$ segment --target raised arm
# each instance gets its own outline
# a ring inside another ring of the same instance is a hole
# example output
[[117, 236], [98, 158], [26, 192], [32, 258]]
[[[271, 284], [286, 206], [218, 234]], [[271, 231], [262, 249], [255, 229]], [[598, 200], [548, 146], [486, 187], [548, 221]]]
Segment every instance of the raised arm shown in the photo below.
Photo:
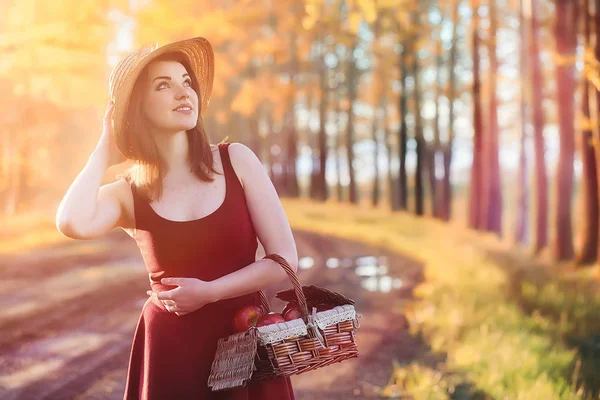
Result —
[[89, 158], [85, 166], [68, 189], [58, 208], [56, 216], [56, 225], [58, 230], [65, 235], [74, 239], [91, 239], [99, 237], [109, 232], [116, 227], [133, 228], [133, 219], [131, 211], [133, 200], [128, 181], [122, 180], [101, 186], [102, 179], [107, 168], [124, 160], [118, 151], [114, 142], [112, 130], [112, 104], [108, 105], [104, 120], [104, 131], [96, 148]]

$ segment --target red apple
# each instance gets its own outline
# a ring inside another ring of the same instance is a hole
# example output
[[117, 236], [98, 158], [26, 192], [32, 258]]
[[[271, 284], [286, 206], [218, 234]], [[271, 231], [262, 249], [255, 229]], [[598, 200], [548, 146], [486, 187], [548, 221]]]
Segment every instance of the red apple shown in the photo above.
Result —
[[286, 321], [282, 315], [278, 313], [271, 312], [271, 313], [261, 316], [258, 321], [256, 325], [257, 327], [269, 325]]
[[302, 313], [299, 307], [300, 306], [293, 306], [288, 308], [286, 309], [288, 310], [283, 313], [284, 320], [288, 321], [300, 318], [302, 317]]
[[291, 301], [286, 305], [281, 314], [284, 315], [288, 312], [287, 311], [293, 308], [298, 308], [299, 310], [299, 304], [295, 301]]
[[256, 326], [259, 319], [263, 314], [261, 308], [255, 305], [246, 305], [238, 310], [234, 315], [233, 320], [233, 328], [235, 332], [244, 332], [254, 326]]

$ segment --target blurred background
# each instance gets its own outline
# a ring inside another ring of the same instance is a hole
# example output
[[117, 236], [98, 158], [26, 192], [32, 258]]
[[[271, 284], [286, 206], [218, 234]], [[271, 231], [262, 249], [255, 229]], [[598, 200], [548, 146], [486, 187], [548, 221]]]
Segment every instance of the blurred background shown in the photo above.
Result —
[[[7, 216], [42, 208], [55, 209], [66, 189], [86, 162], [101, 133], [101, 120], [107, 101], [108, 75], [120, 57], [146, 43], [165, 43], [193, 36], [207, 36], [216, 51], [215, 87], [205, 125], [214, 143], [225, 137], [248, 144], [265, 163], [280, 195], [363, 204], [430, 215], [443, 219], [462, 219], [475, 228], [493, 231], [543, 251], [555, 233], [561, 232], [559, 259], [574, 258], [573, 240], [586, 240], [585, 262], [596, 257], [598, 203], [594, 145], [596, 105], [595, 15], [590, 4], [579, 1], [400, 1], [289, 1], [179, 2], [143, 1], [3, 2], [0, 76], [3, 86], [1, 210]], [[588, 229], [579, 215], [590, 216]]]
[[[7, 277], [2, 300], [16, 305], [15, 284], [34, 280], [23, 265], [48, 276], [92, 263], [103, 272], [111, 242], [74, 243], [56, 233], [53, 220], [58, 204], [99, 141], [108, 94], [108, 76], [120, 57], [146, 43], [164, 43], [204, 35], [214, 46], [216, 67], [213, 93], [204, 123], [212, 143], [227, 140], [246, 144], [259, 156], [277, 189], [301, 246], [306, 271], [320, 263], [332, 271], [328, 259], [396, 252], [415, 265], [384, 262], [400, 276], [410, 270], [414, 279], [398, 306], [404, 318], [394, 337], [413, 337], [416, 353], [391, 352], [379, 367], [390, 381], [374, 383], [339, 396], [430, 398], [596, 399], [600, 391], [600, 287], [598, 283], [600, 200], [600, 0], [252, 0], [192, 1], [136, 0], [20, 1], [0, 0], [0, 216], [0, 267]], [[348, 249], [367, 243], [374, 247], [340, 256], [318, 247], [315, 234], [358, 241], [341, 246]], [[372, 281], [356, 288], [375, 293], [394, 293], [395, 284]], [[33, 381], [21, 386], [5, 386], [14, 397], [25, 387], [48, 388]], [[107, 170], [105, 183], [130, 165], [126, 163]], [[7, 350], [29, 340], [22, 337], [3, 344]], [[39, 293], [30, 298], [33, 309], [44, 303]], [[133, 246], [137, 277], [144, 275]], [[319, 398], [308, 385], [305, 398]], [[126, 353], [130, 330], [121, 339]], [[2, 328], [15, 323], [7, 313]], [[122, 262], [129, 249], [110, 262]], [[135, 311], [126, 322], [135, 327]], [[17, 365], [6, 360], [5, 372]], [[91, 281], [106, 278], [100, 271]], [[442, 353], [442, 359], [422, 355]], [[321, 398], [337, 398], [330, 391]], [[16, 378], [7, 373], [4, 383]]]

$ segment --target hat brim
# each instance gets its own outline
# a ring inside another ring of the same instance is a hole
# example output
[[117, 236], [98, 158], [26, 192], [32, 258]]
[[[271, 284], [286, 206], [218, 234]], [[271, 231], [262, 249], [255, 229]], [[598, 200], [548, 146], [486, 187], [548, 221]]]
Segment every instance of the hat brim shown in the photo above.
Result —
[[117, 71], [115, 76], [111, 76], [111, 82], [122, 82], [119, 86], [111, 85], [111, 97], [115, 104], [113, 116], [117, 144], [122, 153], [127, 155], [127, 150], [124, 145], [124, 126], [126, 113], [129, 106], [130, 97], [136, 82], [142, 70], [155, 59], [167, 53], [178, 53], [184, 56], [189, 63], [197, 80], [200, 91], [201, 106], [200, 115], [204, 116], [208, 106], [213, 87], [214, 71], [214, 53], [210, 43], [205, 37], [197, 37], [167, 44], [152, 51], [142, 57], [131, 55], [123, 61], [127, 64], [120, 68], [122, 76]]

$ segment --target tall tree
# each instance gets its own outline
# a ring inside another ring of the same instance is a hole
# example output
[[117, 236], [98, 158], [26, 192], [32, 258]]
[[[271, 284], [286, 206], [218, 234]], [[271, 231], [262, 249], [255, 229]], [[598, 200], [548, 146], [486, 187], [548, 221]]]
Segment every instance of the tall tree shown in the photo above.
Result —
[[[594, 99], [595, 101], [595, 106], [592, 115], [595, 116], [591, 119], [595, 121], [592, 132], [594, 137], [592, 142], [595, 150], [596, 169], [599, 180], [598, 186], [599, 192], [599, 198], [600, 196], [600, 126], [597, 121], [600, 121], [600, 88], [596, 87]], [[600, 60], [600, 0], [595, 0], [594, 3], [595, 15], [594, 22], [595, 32], [594, 55], [595, 60]], [[598, 252], [598, 257], [597, 261], [600, 262], [600, 250]], [[597, 246], [600, 248], [600, 240]]]
[[596, 163], [593, 140], [592, 117], [590, 106], [590, 97], [594, 91], [588, 80], [587, 75], [591, 70], [587, 61], [590, 55], [593, 56], [592, 39], [592, 16], [590, 10], [590, 0], [584, 0], [582, 21], [585, 41], [586, 65], [582, 80], [582, 113], [584, 120], [583, 136], [581, 142], [582, 178], [582, 200], [583, 204], [581, 212], [583, 224], [582, 229], [582, 244], [577, 259], [578, 264], [594, 263], [598, 256], [599, 231], [600, 205], [598, 194], [598, 172], [596, 168]]
[[528, 209], [527, 158], [526, 145], [528, 114], [527, 111], [528, 106], [527, 51], [527, 31], [525, 3], [526, 0], [520, 0], [519, 13], [519, 39], [520, 51], [519, 66], [521, 78], [520, 83], [521, 88], [520, 101], [520, 109], [521, 131], [520, 139], [519, 160], [518, 197], [517, 199], [516, 214], [517, 217], [515, 235], [515, 241], [523, 245], [527, 243], [528, 219]]
[[483, 188], [482, 214], [484, 219], [483, 224], [483, 229], [502, 235], [502, 202], [501, 179], [499, 160], [499, 137], [498, 114], [497, 80], [498, 72], [498, 64], [496, 37], [498, 21], [497, 12], [497, 5], [495, 1], [491, 1], [488, 6], [489, 12], [489, 25], [488, 50], [490, 67], [489, 70], [489, 82], [490, 86], [489, 91], [489, 111], [488, 116], [489, 120], [487, 133], [484, 137], [484, 169], [483, 167], [484, 175], [482, 182]]
[[[434, 129], [434, 138], [433, 142], [427, 146], [427, 168], [429, 177], [430, 191], [430, 197], [432, 208], [432, 215], [437, 219], [440, 215], [440, 194], [438, 188], [438, 179], [436, 173], [437, 161], [437, 157], [440, 152], [441, 147], [440, 132], [440, 103], [443, 91], [441, 75], [442, 77], [443, 59], [442, 53], [443, 45], [441, 34], [436, 41], [436, 86], [435, 113], [433, 131]], [[440, 29], [441, 31], [441, 22]]]
[[354, 159], [354, 125], [355, 121], [354, 104], [357, 98], [357, 88], [359, 71], [356, 65], [355, 52], [358, 46], [358, 38], [356, 38], [349, 54], [347, 62], [346, 82], [348, 98], [348, 109], [347, 111], [348, 119], [346, 127], [346, 145], [347, 165], [349, 176], [349, 200], [351, 204], [359, 204], [359, 194], [358, 194], [353, 163]]
[[341, 122], [341, 114], [342, 116], [341, 104], [343, 95], [342, 91], [344, 87], [338, 78], [339, 72], [343, 70], [343, 64], [342, 59], [339, 55], [336, 70], [335, 103], [334, 110], [336, 131], [335, 133], [334, 160], [336, 179], [336, 194], [338, 202], [343, 202], [344, 198], [341, 171], [340, 149], [342, 148], [342, 136], [343, 128]]
[[555, 224], [556, 230], [554, 249], [555, 258], [559, 260], [569, 260], [573, 258], [574, 254], [571, 217], [574, 167], [575, 133], [574, 123], [575, 117], [575, 60], [577, 44], [577, 29], [579, 9], [578, 1], [562, 0], [557, 0], [556, 11], [555, 34], [558, 58], [556, 67], [558, 112], [560, 133], [560, 149], [557, 170], [557, 207]]
[[[540, 45], [539, 47], [540, 27], [539, 18], [535, 12], [531, 12], [530, 23], [530, 57], [529, 62], [531, 78], [530, 82], [531, 86], [532, 102], [533, 136], [535, 156], [536, 208], [536, 234], [533, 249], [536, 254], [548, 245], [548, 203], [547, 199], [548, 185], [545, 161], [544, 126], [544, 115], [542, 106], [543, 100], [543, 83], [540, 59]], [[539, 10], [539, 0], [530, 0], [530, 10]]]
[[400, 75], [400, 83], [401, 85], [399, 97], [399, 110], [400, 126], [398, 132], [398, 155], [399, 159], [398, 182], [398, 196], [400, 209], [404, 210], [408, 210], [408, 193], [406, 161], [407, 155], [408, 127], [407, 123], [408, 107], [408, 97], [407, 80], [409, 72], [408, 65], [408, 54], [412, 46], [410, 45], [411, 39], [405, 39], [402, 44], [402, 48], [399, 55]]
[[392, 146], [393, 135], [389, 127], [388, 114], [388, 101], [387, 97], [384, 97], [382, 121], [382, 125], [387, 158], [387, 182], [389, 203], [392, 210], [398, 210], [399, 206], [398, 199], [397, 182], [394, 178], [392, 165], [393, 155], [394, 152]]
[[[319, 174], [320, 170], [319, 159], [319, 150], [318, 152], [319, 144], [319, 132], [315, 133], [309, 123], [306, 130], [307, 134], [307, 139], [306, 141], [311, 150], [311, 169], [309, 185], [309, 192], [308, 196], [312, 199], [317, 200], [319, 197]], [[320, 94], [318, 92], [318, 88], [311, 84], [306, 91], [306, 101], [307, 113], [312, 117], [315, 108], [319, 109], [321, 103], [319, 99]]]
[[328, 150], [327, 141], [327, 136], [325, 127], [327, 122], [327, 113], [329, 96], [330, 92], [329, 87], [328, 70], [325, 63], [325, 58], [327, 53], [325, 49], [325, 44], [323, 39], [322, 44], [322, 53], [320, 58], [319, 81], [320, 90], [319, 93], [319, 130], [318, 137], [319, 171], [316, 181], [318, 190], [316, 194], [317, 199], [325, 201], [328, 197], [328, 188], [326, 180], [326, 170]]
[[[420, 70], [418, 46], [415, 46], [413, 56], [413, 71], [412, 69], [414, 84], [414, 109], [413, 113], [415, 122], [416, 160], [415, 177], [415, 214], [420, 216], [424, 214], [424, 191], [423, 183], [424, 173], [423, 169], [424, 165], [425, 146], [425, 142], [423, 134], [423, 130], [421, 110], [421, 96], [422, 94], [420, 84]], [[413, 13], [413, 20], [414, 26], [420, 26], [421, 17], [420, 11], [418, 10]], [[415, 40], [418, 42], [418, 36]]]
[[[326, 64], [326, 59], [328, 52], [326, 40], [328, 29], [327, 20], [324, 18], [319, 18], [315, 25], [315, 35], [317, 39], [317, 50], [316, 59], [318, 64], [316, 69], [318, 73], [318, 97], [319, 127], [317, 145], [318, 162], [314, 181], [315, 187], [315, 198], [324, 201], [328, 198], [328, 189], [326, 179], [326, 170], [328, 151], [326, 129], [328, 104], [330, 91], [329, 88], [329, 71]], [[324, 4], [321, 4], [321, 13], [323, 13]]]
[[457, 96], [457, 82], [455, 69], [457, 61], [458, 47], [458, 32], [457, 28], [460, 22], [460, 15], [459, 11], [461, 0], [454, 0], [452, 7], [452, 21], [453, 27], [448, 69], [449, 82], [448, 95], [449, 104], [448, 113], [448, 139], [443, 148], [443, 178], [441, 188], [442, 192], [440, 198], [442, 204], [440, 208], [441, 218], [447, 221], [451, 219], [451, 203], [452, 197], [451, 174], [451, 165], [453, 150], [453, 146], [455, 134], [454, 127], [455, 116], [454, 107]]
[[379, 203], [381, 195], [380, 175], [379, 166], [379, 141], [378, 137], [379, 123], [379, 119], [378, 112], [381, 108], [384, 96], [383, 85], [383, 62], [378, 51], [378, 43], [380, 38], [381, 26], [381, 17], [379, 14], [373, 26], [374, 37], [372, 43], [373, 62], [372, 73], [372, 88], [373, 92], [372, 109], [372, 125], [371, 129], [372, 133], [373, 149], [373, 165], [374, 169], [373, 184], [371, 199], [373, 207], [377, 207]]
[[481, 42], [479, 30], [480, 26], [480, 18], [479, 16], [480, 0], [471, 0], [473, 16], [472, 38], [473, 66], [473, 83], [472, 87], [473, 109], [473, 160], [471, 170], [471, 182], [469, 208], [469, 225], [475, 229], [480, 229], [484, 227], [482, 212], [482, 171], [483, 162], [482, 158], [483, 152], [483, 122], [481, 98], [480, 55], [480, 42]]
[[372, 128], [373, 153], [373, 169], [374, 167], [373, 186], [371, 200], [373, 207], [378, 207], [381, 195], [380, 191], [381, 189], [380, 181], [379, 160], [379, 139], [378, 141], [379, 121], [378, 110], [381, 107], [375, 107], [373, 111]]
[[285, 194], [291, 197], [298, 197], [300, 193], [296, 169], [296, 163], [298, 155], [297, 148], [297, 137], [295, 115], [295, 96], [296, 92], [295, 77], [298, 73], [298, 63], [297, 36], [296, 32], [291, 31], [289, 39], [290, 51], [290, 61], [288, 71], [289, 75], [290, 89], [287, 95], [287, 112], [284, 124], [285, 128], [285, 135], [286, 146], [284, 150], [285, 158], [284, 173], [285, 185], [286, 189]]

